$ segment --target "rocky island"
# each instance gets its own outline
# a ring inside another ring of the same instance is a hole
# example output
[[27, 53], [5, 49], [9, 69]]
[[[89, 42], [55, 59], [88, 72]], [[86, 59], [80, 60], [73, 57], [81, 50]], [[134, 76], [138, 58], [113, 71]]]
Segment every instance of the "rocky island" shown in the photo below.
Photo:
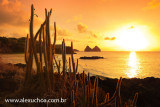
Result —
[[[24, 49], [25, 45], [26, 37], [16, 38], [10, 38], [4, 37], [0, 37], [0, 53], [6, 54], [7, 53], [24, 53]], [[62, 45], [60, 44], [56, 44], [55, 47], [55, 53], [57, 54], [61, 54], [62, 52]], [[71, 54], [71, 48], [70, 46], [66, 46], [66, 54]], [[36, 49], [38, 53], [39, 51], [39, 47], [38, 49], [39, 43], [40, 42], [36, 41]], [[80, 50], [74, 49], [74, 51], [78, 51]], [[42, 50], [44, 50], [43, 47]]]
[[88, 46], [87, 45], [84, 51], [85, 52], [101, 52], [101, 49], [97, 46], [96, 46], [92, 49]]

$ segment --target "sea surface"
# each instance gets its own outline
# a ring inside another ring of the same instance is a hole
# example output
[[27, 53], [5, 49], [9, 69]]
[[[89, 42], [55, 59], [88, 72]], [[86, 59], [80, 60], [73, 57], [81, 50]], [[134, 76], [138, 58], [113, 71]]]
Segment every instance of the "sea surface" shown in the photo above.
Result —
[[[78, 68], [78, 72], [82, 73], [84, 70], [87, 74], [89, 71], [91, 75], [97, 75], [105, 77], [116, 78], [122, 77], [125, 78], [138, 78], [153, 77], [160, 78], [160, 52], [77, 52], [77, 54], [74, 54], [75, 63], [78, 58], [79, 60]], [[18, 63], [23, 63], [25, 64], [24, 58], [24, 54], [0, 54], [1, 60], [6, 63], [11, 63], [15, 64]], [[83, 59], [79, 59], [79, 58], [83, 56], [101, 56], [105, 58], [103, 59], [95, 59], [97, 60], [89, 59], [91, 60]], [[60, 54], [56, 54], [56, 57], [57, 61], [61, 61], [62, 55]], [[68, 53], [67, 58], [67, 66], [68, 64], [68, 60], [70, 56]], [[34, 63], [34, 67], [36, 70], [36, 67]]]

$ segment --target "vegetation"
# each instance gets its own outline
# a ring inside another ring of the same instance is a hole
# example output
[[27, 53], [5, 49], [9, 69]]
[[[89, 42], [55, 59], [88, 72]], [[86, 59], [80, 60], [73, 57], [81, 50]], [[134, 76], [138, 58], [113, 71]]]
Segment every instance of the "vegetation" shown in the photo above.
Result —
[[[121, 106], [130, 107], [135, 107], [138, 97], [138, 93], [136, 93], [132, 101], [130, 98], [127, 102], [121, 100], [120, 90], [122, 82], [122, 78], [119, 79], [113, 95], [106, 93], [103, 89], [99, 87], [99, 78], [95, 76], [94, 80], [91, 78], [89, 72], [86, 76], [84, 70], [82, 74], [78, 74], [78, 59], [75, 61], [73, 54], [73, 44], [71, 41], [71, 57], [68, 59], [70, 63], [67, 63], [66, 54], [66, 49], [65, 40], [62, 41], [62, 63], [57, 61], [55, 57], [56, 32], [56, 23], [54, 23], [54, 40], [53, 44], [51, 43], [50, 30], [50, 26], [49, 26], [52, 10], [49, 11], [45, 10], [46, 14], [46, 19], [37, 32], [34, 37], [33, 31], [34, 7], [32, 4], [31, 8], [30, 29], [30, 33], [27, 37], [25, 43], [25, 58], [26, 66], [24, 69], [11, 65], [12, 64], [7, 65], [3, 65], [3, 63], [0, 63], [0, 78], [1, 86], [4, 87], [6, 86], [6, 82], [7, 81], [3, 82], [4, 79], [11, 80], [8, 87], [10, 88], [10, 83], [15, 86], [15, 88], [16, 92], [8, 96], [5, 96], [5, 98], [47, 98], [45, 99], [54, 98], [60, 98], [67, 99], [65, 105], [62, 103], [47, 103], [47, 106], [55, 106], [57, 107], [62, 106], [67, 107], [65, 106], [78, 107], [107, 107], [105, 106], [113, 107], [111, 106], [118, 107], [123, 107]], [[31, 104], [22, 104], [25, 107], [35, 107], [46, 106], [46, 104]], [[6, 107], [15, 106], [21, 106], [21, 104], [10, 104], [3, 103], [2, 106], [8, 106]], [[33, 69], [33, 60], [35, 60], [36, 65], [36, 69]], [[38, 47], [36, 45], [37, 44], [36, 40], [38, 40]], [[37, 47], [39, 49], [39, 53], [37, 50]], [[21, 84], [19, 85], [16, 86], [16, 84]], [[1, 107], [1, 102], [0, 105]]]
[[[98, 107], [112, 106], [121, 107], [122, 105], [135, 107], [138, 95], [138, 93], [136, 93], [134, 99], [129, 101], [125, 103], [121, 101], [120, 89], [122, 81], [122, 77], [118, 80], [116, 89], [113, 95], [110, 98], [109, 93], [106, 93], [106, 97], [103, 98], [102, 94], [104, 91], [100, 88], [98, 86], [98, 77], [96, 77], [93, 85], [91, 82], [89, 72], [87, 76], [84, 71], [83, 74], [77, 74], [78, 68], [78, 58], [76, 62], [75, 62], [73, 54], [73, 43], [71, 43], [72, 52], [71, 54], [71, 58], [69, 58], [69, 65], [67, 65], [66, 52], [65, 40], [62, 41], [62, 64], [56, 60], [55, 55], [56, 33], [56, 23], [54, 23], [54, 31], [55, 31], [53, 44], [51, 44], [50, 29], [49, 22], [50, 24], [50, 18], [52, 11], [52, 9], [48, 12], [46, 8], [45, 11], [46, 19], [39, 29], [35, 36], [34, 37], [33, 30], [34, 8], [32, 4], [31, 8], [30, 29], [30, 35], [27, 35], [27, 38], [25, 44], [25, 51], [26, 71], [24, 83], [24, 84], [20, 92], [15, 96], [19, 97], [32, 98], [36, 97], [51, 98], [58, 98], [62, 97], [67, 99], [66, 105], [74, 107], [76, 106], [89, 107]], [[36, 41], [37, 37], [39, 40], [39, 53], [37, 53], [36, 45]], [[32, 67], [33, 61], [34, 60], [35, 60], [36, 66], [36, 71], [34, 71]], [[58, 106], [62, 106], [62, 104], [54, 104], [52, 105]], [[42, 58], [42, 57], [44, 57], [44, 64]], [[53, 65], [57, 65], [55, 69]], [[42, 54], [42, 51], [44, 51], [44, 54]], [[58, 72], [54, 72], [56, 71], [56, 68]], [[62, 67], [62, 72], [61, 70]]]

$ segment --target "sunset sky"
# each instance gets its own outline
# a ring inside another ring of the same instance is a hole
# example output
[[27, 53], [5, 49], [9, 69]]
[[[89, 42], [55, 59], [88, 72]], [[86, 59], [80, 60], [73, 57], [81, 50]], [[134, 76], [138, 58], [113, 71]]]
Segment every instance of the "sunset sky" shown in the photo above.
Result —
[[34, 4], [35, 12], [38, 16], [37, 18], [35, 15], [34, 24], [34, 29], [36, 32], [40, 25], [45, 19], [45, 8], [49, 9], [51, 8], [53, 9], [51, 17], [51, 34], [53, 34], [53, 22], [55, 21], [57, 24], [57, 33], [58, 31], [57, 39], [57, 43], [61, 43], [62, 39], [64, 38], [69, 46], [72, 40], [74, 44], [74, 48], [82, 50], [88, 45], [92, 48], [96, 45], [100, 47], [102, 51], [124, 51], [128, 50], [151, 51], [160, 51], [160, 0], [0, 0], [0, 36], [11, 37], [25, 37], [29, 31], [29, 26], [30, 10], [31, 4]]

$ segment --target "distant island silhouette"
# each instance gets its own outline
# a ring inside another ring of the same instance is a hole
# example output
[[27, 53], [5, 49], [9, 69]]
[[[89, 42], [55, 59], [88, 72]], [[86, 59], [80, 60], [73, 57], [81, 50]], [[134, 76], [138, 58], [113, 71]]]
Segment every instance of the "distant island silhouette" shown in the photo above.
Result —
[[[17, 38], [13, 38], [1, 37], [0, 35], [0, 53], [24, 53], [24, 50], [26, 38], [25, 37]], [[61, 54], [62, 52], [62, 45], [60, 44], [56, 44], [55, 47], [55, 53], [57, 54]], [[71, 48], [70, 46], [66, 46], [66, 54], [71, 54], [72, 49]], [[39, 47], [38, 49], [39, 43], [39, 41], [36, 41], [36, 49], [38, 53], [39, 51]], [[80, 50], [74, 49], [74, 52], [78, 52]], [[43, 47], [42, 50], [44, 50]]]
[[87, 52], [101, 52], [101, 49], [97, 46], [96, 46], [92, 49], [88, 46], [87, 45], [84, 51]]

